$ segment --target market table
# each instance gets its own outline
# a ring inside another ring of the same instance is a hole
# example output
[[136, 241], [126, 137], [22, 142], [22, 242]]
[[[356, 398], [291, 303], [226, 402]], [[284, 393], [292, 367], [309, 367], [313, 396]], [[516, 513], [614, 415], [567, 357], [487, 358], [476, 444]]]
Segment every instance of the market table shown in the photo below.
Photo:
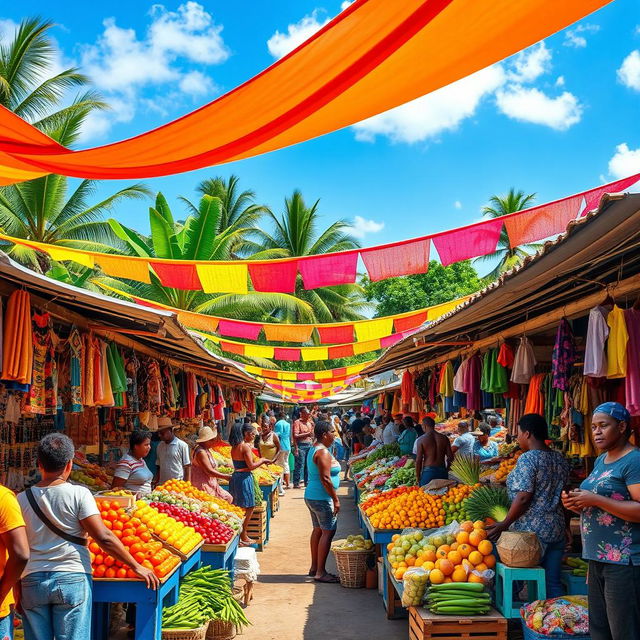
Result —
[[180, 577], [180, 570], [177, 566], [172, 573], [163, 579], [157, 591], [148, 589], [144, 581], [133, 579], [94, 579], [92, 597], [92, 623], [93, 627], [92, 638], [99, 640], [104, 640], [108, 639], [109, 623], [109, 610], [111, 603], [117, 602], [132, 603], [136, 604], [135, 613], [135, 640], [161, 640], [161, 626], [162, 610], [164, 606], [170, 606], [177, 603]]
[[216, 545], [208, 544], [203, 545], [201, 549], [201, 565], [210, 566], [215, 569], [225, 569], [229, 571], [231, 581], [232, 585], [234, 581], [234, 561], [239, 542], [239, 534], [237, 533], [230, 541], [225, 544]]
[[266, 538], [263, 545], [266, 545], [270, 538], [270, 521], [273, 516], [272, 502], [271, 495], [273, 492], [278, 490], [279, 483], [279, 479], [270, 485], [260, 485], [262, 493], [263, 501], [266, 507]]
[[[403, 590], [403, 582], [396, 579], [393, 574], [393, 570], [387, 558], [385, 558], [382, 564], [383, 570], [383, 578], [385, 582], [383, 589], [383, 600], [384, 600], [387, 619], [395, 619], [407, 617], [407, 611], [402, 605], [401, 601]], [[384, 594], [386, 592], [386, 599]]]
[[202, 546], [202, 542], [198, 547], [191, 551], [182, 561], [179, 567], [180, 578], [182, 578], [188, 574], [191, 570], [199, 567], [201, 563], [201, 550]]

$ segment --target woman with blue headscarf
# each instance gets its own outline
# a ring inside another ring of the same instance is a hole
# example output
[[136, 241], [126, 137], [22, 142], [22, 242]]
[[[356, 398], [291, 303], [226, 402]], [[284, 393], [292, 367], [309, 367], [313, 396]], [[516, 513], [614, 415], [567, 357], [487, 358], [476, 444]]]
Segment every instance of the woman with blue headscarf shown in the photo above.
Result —
[[630, 415], [625, 407], [615, 402], [607, 402], [597, 407], [592, 418], [592, 434], [595, 445], [603, 453], [596, 459], [593, 470], [577, 490], [562, 494], [564, 507], [580, 514], [583, 546], [583, 557], [589, 561], [588, 588], [590, 635], [592, 640], [626, 640], [640, 637], [640, 450], [628, 442], [631, 432]]

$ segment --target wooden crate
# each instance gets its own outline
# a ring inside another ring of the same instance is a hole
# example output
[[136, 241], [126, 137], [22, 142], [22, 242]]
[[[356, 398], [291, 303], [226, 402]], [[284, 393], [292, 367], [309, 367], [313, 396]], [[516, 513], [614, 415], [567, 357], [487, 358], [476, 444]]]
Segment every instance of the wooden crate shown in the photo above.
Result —
[[462, 617], [434, 614], [423, 608], [409, 607], [409, 640], [507, 640], [507, 620], [500, 613], [493, 609], [486, 615]]
[[276, 489], [276, 490], [272, 492], [270, 496], [271, 504], [271, 508], [272, 514], [278, 513], [280, 505], [279, 494], [278, 489]]
[[257, 541], [258, 550], [262, 551], [266, 543], [267, 527], [267, 515], [265, 506], [262, 505], [255, 508], [248, 524], [247, 531], [249, 537]]

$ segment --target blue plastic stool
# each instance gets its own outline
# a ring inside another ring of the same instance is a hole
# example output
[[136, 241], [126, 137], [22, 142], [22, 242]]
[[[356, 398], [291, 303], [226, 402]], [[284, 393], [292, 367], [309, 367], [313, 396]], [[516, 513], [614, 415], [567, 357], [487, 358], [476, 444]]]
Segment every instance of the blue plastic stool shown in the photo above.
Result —
[[496, 608], [507, 618], [520, 618], [520, 608], [524, 603], [513, 601], [513, 584], [517, 581], [527, 582], [528, 596], [529, 602], [540, 599], [546, 599], [545, 571], [542, 567], [530, 568], [512, 568], [498, 562], [496, 566]]

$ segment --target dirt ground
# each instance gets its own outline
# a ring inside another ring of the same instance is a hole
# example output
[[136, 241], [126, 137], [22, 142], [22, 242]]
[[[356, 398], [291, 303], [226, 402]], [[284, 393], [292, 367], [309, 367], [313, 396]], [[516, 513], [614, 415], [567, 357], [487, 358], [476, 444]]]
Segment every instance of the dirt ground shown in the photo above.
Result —
[[[309, 515], [303, 499], [304, 489], [292, 489], [283, 497], [280, 510], [271, 522], [271, 539], [263, 552], [257, 554], [262, 573], [254, 589], [254, 598], [245, 612], [253, 624], [239, 638], [246, 640], [397, 640], [408, 638], [408, 620], [387, 621], [381, 598], [375, 589], [347, 589], [335, 584], [318, 584], [306, 575], [310, 564], [308, 542], [311, 526]], [[359, 532], [351, 484], [343, 482], [339, 492], [341, 508], [336, 539]], [[327, 570], [337, 573], [331, 553]]]

